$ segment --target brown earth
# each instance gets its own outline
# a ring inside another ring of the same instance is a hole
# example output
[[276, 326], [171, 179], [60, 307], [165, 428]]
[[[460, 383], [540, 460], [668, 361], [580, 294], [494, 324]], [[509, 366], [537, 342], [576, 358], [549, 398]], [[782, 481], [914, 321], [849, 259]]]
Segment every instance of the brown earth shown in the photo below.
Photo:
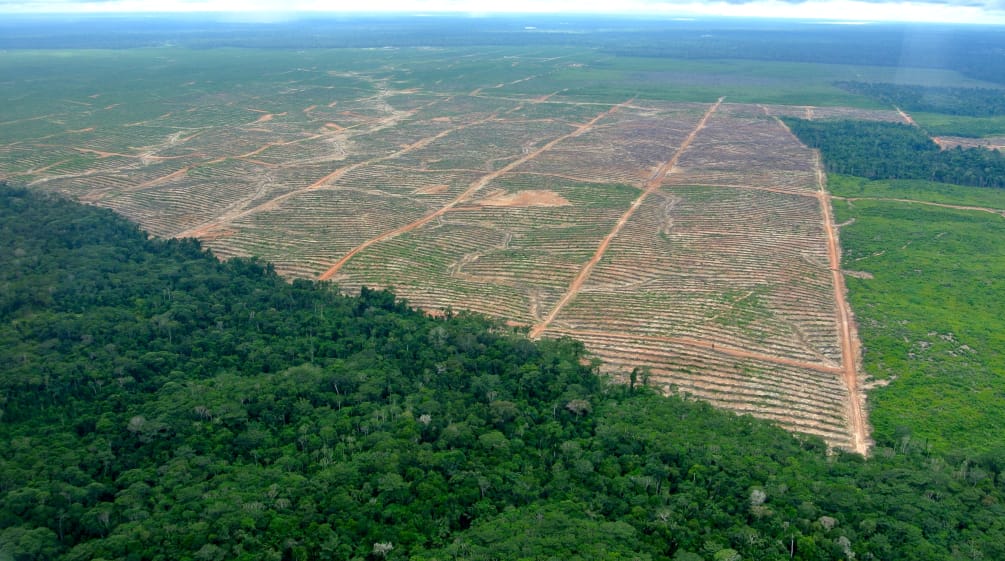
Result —
[[449, 190], [449, 185], [443, 184], [420, 188], [413, 191], [415, 194], [426, 195], [441, 194]]
[[868, 455], [871, 440], [862, 407], [863, 398], [859, 389], [858, 372], [859, 349], [858, 338], [850, 307], [846, 299], [846, 289], [840, 263], [840, 248], [837, 238], [837, 229], [833, 220], [829, 195], [826, 189], [826, 178], [820, 158], [819, 151], [814, 155], [820, 205], [822, 210], [824, 228], [827, 236], [828, 254], [833, 281], [835, 305], [837, 309], [842, 354], [843, 376], [848, 392], [848, 413], [853, 442], [853, 450], [864, 456]]
[[671, 337], [648, 335], [639, 335], [630, 333], [602, 332], [579, 329], [561, 330], [562, 333], [575, 337], [576, 334], [597, 336], [615, 340], [625, 340], [648, 341], [702, 348], [739, 358], [747, 358], [822, 372], [839, 374], [843, 372], [843, 368], [815, 363], [785, 358], [779, 356], [749, 351], [717, 341], [684, 337]]
[[[148, 187], [156, 187], [163, 183], [173, 183], [176, 179], [180, 185], [184, 186], [188, 184], [184, 177], [192, 169], [219, 162], [241, 160], [246, 163], [252, 163], [258, 165], [252, 173], [265, 172], [264, 168], [272, 169], [279, 167], [277, 175], [281, 177], [285, 169], [292, 169], [299, 165], [300, 155], [295, 155], [284, 161], [265, 161], [252, 159], [258, 154], [271, 147], [289, 145], [320, 138], [352, 139], [358, 133], [371, 133], [392, 126], [402, 119], [402, 115], [416, 115], [416, 109], [395, 111], [391, 108], [389, 117], [376, 117], [369, 115], [372, 111], [364, 109], [359, 113], [346, 112], [345, 114], [366, 120], [365, 124], [352, 124], [345, 133], [338, 132], [346, 129], [336, 123], [326, 123], [324, 119], [318, 118], [309, 123], [308, 129], [304, 129], [304, 136], [291, 140], [288, 136], [283, 139], [278, 139], [273, 136], [267, 136], [251, 145], [240, 144], [241, 150], [248, 152], [239, 156], [231, 155], [230, 150], [215, 151], [213, 145], [201, 140], [199, 144], [186, 150], [181, 145], [205, 131], [205, 138], [212, 137], [214, 130], [213, 126], [181, 128], [184, 131], [171, 136], [168, 141], [155, 142], [155, 141], [136, 143], [143, 148], [121, 148], [119, 150], [137, 152], [132, 154], [123, 154], [101, 151], [110, 149], [104, 144], [95, 144], [93, 148], [99, 148], [99, 151], [92, 148], [81, 148], [80, 151], [96, 154], [100, 158], [108, 158], [114, 156], [126, 157], [133, 160], [125, 162], [121, 170], [106, 171], [111, 168], [120, 168], [118, 161], [104, 160], [92, 170], [88, 170], [86, 174], [96, 174], [100, 180], [104, 174], [111, 175], [124, 173], [136, 166], [136, 159], [156, 161], [178, 158], [190, 158], [187, 162], [176, 164], [180, 166], [186, 164], [182, 169], [158, 168], [157, 177], [135, 185], [123, 185], [120, 178], [112, 177], [118, 181], [95, 184], [90, 194], [86, 194], [79, 197], [88, 200], [96, 200], [103, 197], [102, 204], [116, 204], [107, 195], [127, 191], [134, 191]], [[486, 168], [463, 170], [467, 172], [474, 172], [478, 174], [469, 176], [464, 181], [469, 182], [466, 186], [459, 185], [461, 194], [442, 204], [443, 206], [430, 210], [428, 214], [419, 218], [413, 222], [397, 229], [381, 233], [364, 242], [352, 250], [326, 271], [321, 278], [329, 278], [348, 262], [356, 254], [375, 244], [428, 224], [447, 213], [462, 210], [492, 214], [484, 210], [485, 207], [522, 207], [545, 206], [562, 206], [567, 205], [571, 203], [555, 191], [534, 188], [508, 193], [493, 189], [498, 186], [492, 182], [507, 173], [507, 178], [512, 178], [517, 175], [539, 175], [551, 178], [562, 178], [572, 181], [590, 182], [593, 178], [577, 176], [577, 167], [570, 167], [565, 170], [559, 169], [553, 172], [534, 172], [518, 167], [549, 150], [562, 141], [585, 133], [596, 123], [605, 116], [621, 108], [632, 108], [643, 112], [638, 118], [644, 119], [652, 111], [662, 111], [659, 104], [642, 103], [635, 105], [630, 101], [613, 107], [591, 102], [570, 101], [564, 99], [550, 100], [555, 94], [551, 94], [535, 98], [528, 98], [515, 95], [511, 98], [500, 96], [492, 97], [491, 100], [511, 100], [521, 105], [546, 102], [557, 104], [556, 108], [562, 105], [587, 105], [600, 107], [594, 111], [609, 110], [594, 117], [588, 122], [584, 123], [578, 118], [559, 119], [535, 118], [538, 122], [553, 121], [566, 123], [570, 127], [553, 132], [552, 140], [538, 149], [528, 145], [528, 153], [507, 165], [497, 171]], [[719, 360], [727, 356], [731, 356], [738, 360], [732, 361], [738, 364], [744, 359], [755, 359], [762, 362], [773, 362], [781, 368], [783, 365], [822, 372], [832, 375], [836, 386], [835, 397], [830, 403], [839, 412], [835, 419], [835, 423], [840, 424], [844, 422], [843, 405], [845, 394], [839, 383], [843, 380], [848, 387], [848, 400], [855, 402], [848, 405], [849, 411], [847, 417], [851, 426], [849, 431], [854, 433], [855, 450], [861, 450], [860, 444], [868, 438], [867, 432], [864, 437], [862, 431], [867, 429], [864, 424], [864, 414], [859, 406], [859, 411], [853, 411], [855, 404], [859, 403], [860, 397], [856, 392], [861, 386], [861, 382], [856, 379], [849, 380], [849, 376], [856, 376], [857, 343], [853, 336], [854, 332], [854, 324], [847, 309], [847, 303], [843, 301], [843, 284], [839, 286], [836, 278], [834, 283], [835, 297], [835, 306], [838, 311], [836, 320], [831, 324], [829, 313], [820, 315], [828, 326], [840, 325], [839, 332], [835, 334], [834, 342], [830, 344], [831, 353], [825, 358], [818, 362], [810, 358], [799, 359], [799, 355], [786, 355], [786, 347], [753, 349], [745, 347], [744, 343], [733, 342], [731, 345], [724, 335], [721, 340], [715, 335], [698, 332], [690, 338], [684, 337], [637, 336], [619, 329], [615, 326], [611, 326], [612, 332], [606, 332], [606, 326], [600, 324], [599, 328], [588, 328], [584, 325], [584, 330], [579, 331], [584, 337], [591, 336], [596, 340], [605, 337], [615, 344], [631, 339], [650, 340], [657, 346], [664, 348], [671, 348], [675, 345], [679, 345], [683, 348], [689, 348], [693, 354], [695, 349], [703, 349], [695, 355], [714, 357]], [[531, 296], [530, 315], [522, 314], [503, 319], [509, 326], [533, 328], [535, 337], [545, 333], [549, 336], [558, 336], [577, 333], [576, 328], [568, 327], [564, 324], [554, 323], [549, 327], [549, 323], [559, 316], [566, 317], [562, 313], [562, 307], [568, 305], [572, 307], [570, 303], [574, 301], [581, 288], [592, 275], [599, 278], [601, 267], [600, 262], [604, 260], [605, 254], [614, 252], [618, 244], [613, 242], [616, 238], [623, 242], [627, 231], [635, 222], [633, 216], [637, 218], [643, 214], [642, 204], [643, 200], [651, 201], [646, 198], [651, 194], [659, 196], [660, 187], [668, 187], [673, 183], [686, 181], [685, 173], [686, 162], [681, 159], [681, 168], [677, 167], [681, 154], [688, 149], [686, 159], [700, 152], [691, 142], [703, 127], [710, 116], [719, 106], [721, 100], [709, 108], [707, 104], [703, 109], [707, 109], [705, 114], [673, 155], [670, 160], [660, 165], [653, 172], [653, 165], [658, 164], [660, 159], [667, 157], [667, 149], [660, 147], [667, 145], [662, 140], [654, 144], [655, 158], [644, 166], [637, 166], [623, 172], [619, 177], [629, 177], [634, 178], [626, 182], [639, 191], [634, 194], [636, 198], [608, 233], [602, 231], [599, 235], [607, 234], [598, 247], [593, 246], [598, 243], [596, 239], [586, 242], [587, 255], [591, 255], [591, 259], [587, 263], [573, 266], [568, 273], [568, 277], [562, 277], [556, 286], [554, 297], [562, 296], [562, 299], [549, 310], [549, 304], [543, 304], [539, 313], [536, 308], [539, 299]], [[281, 205], [285, 206], [288, 200], [291, 207], [298, 205], [300, 201], [290, 200], [313, 189], [354, 189], [353, 185], [342, 185], [341, 180], [343, 176], [362, 167], [384, 162], [384, 165], [394, 166], [394, 162], [385, 162], [406, 154], [411, 151], [428, 146], [447, 135], [486, 121], [496, 120], [502, 122], [506, 117], [508, 111], [504, 109], [497, 109], [498, 113], [483, 120], [455, 125], [450, 123], [460, 122], [473, 117], [462, 118], [452, 113], [452, 117], [442, 116], [427, 118], [426, 122], [447, 123], [434, 128], [438, 130], [446, 126], [450, 129], [434, 134], [427, 131], [428, 136], [410, 144], [399, 144], [403, 142], [411, 142], [414, 136], [391, 137], [397, 140], [386, 145], [399, 145], [403, 148], [389, 148], [394, 153], [382, 155], [375, 155], [371, 154], [361, 157], [366, 160], [350, 164], [333, 161], [328, 168], [312, 167], [316, 171], [304, 178], [298, 178], [297, 186], [292, 191], [272, 194], [266, 191], [251, 193], [240, 193], [229, 201], [227, 206], [220, 205], [220, 209], [212, 214], [199, 214], [201, 223], [192, 218], [195, 214], [187, 214], [180, 224], [184, 224], [188, 221], [188, 226], [175, 226], [175, 228], [193, 226], [190, 230], [178, 235], [195, 235], [206, 241], [216, 241], [218, 246], [225, 249], [239, 248], [223, 255], [241, 254], [241, 248], [248, 233], [236, 226], [232, 226], [233, 221], [257, 212], [265, 212], [275, 209]], [[724, 184], [720, 186], [725, 188], [758, 190], [793, 195], [809, 196], [820, 199], [822, 204], [825, 199], [830, 200], [823, 185], [818, 186], [821, 193], [806, 190], [805, 180], [799, 188], [804, 191], [801, 193], [792, 191], [796, 187], [784, 188], [789, 182], [783, 182], [778, 184], [768, 183], [764, 185]], [[817, 264], [821, 267], [830, 262], [832, 273], [840, 277], [842, 271], [835, 271], [834, 263], [839, 260], [839, 256], [836, 252], [836, 236], [833, 224], [829, 224], [826, 229], [828, 249], [828, 258], [823, 258], [824, 254], [820, 245], [824, 239], [814, 240], [820, 257]], [[270, 125], [263, 124], [282, 114], [273, 114], [263, 110], [256, 110], [257, 123], [263, 123], [258, 127], [249, 126], [249, 120], [244, 113], [243, 118], [239, 117], [240, 123], [232, 123], [233, 130], [238, 130], [240, 134], [252, 135], [248, 131], [253, 129], [268, 133], [274, 128], [274, 123]], [[316, 260], [302, 266], [291, 267], [292, 258], [286, 261], [284, 272], [296, 276], [311, 277], [316, 270], [325, 268], [325, 261], [323, 256], [320, 260]], [[422, 186], [411, 192], [415, 195], [440, 195], [451, 192], [451, 185], [444, 184]], [[723, 114], [729, 114], [731, 105], [726, 104], [710, 123], [708, 128], [695, 144], [699, 145], [705, 140], [706, 136], [711, 136], [717, 125], [722, 126], [718, 118]], [[610, 122], [602, 122], [596, 128], [596, 133], [601, 134], [623, 125], [621, 119], [611, 119]], [[680, 121], [679, 128], [679, 135], [674, 142], [680, 142], [680, 137], [687, 133], [697, 114], [691, 112], [685, 121]], [[397, 167], [403, 170], [410, 169], [414, 170], [418, 166], [423, 166], [430, 158], [424, 156], [418, 159], [424, 163], [417, 163], [410, 159]], [[37, 175], [68, 160], [63, 160], [55, 163], [46, 162], [37, 164], [39, 168], [26, 173]], [[433, 314], [442, 313], [439, 301], [430, 297], [425, 304], [425, 309]], [[493, 93], [490, 88], [497, 88], [505, 84], [486, 87], [484, 92], [480, 89], [475, 91], [471, 95], [480, 95], [483, 99], [478, 101], [482, 103], [489, 99], [488, 94]], [[538, 182], [536, 178], [530, 177], [524, 177], [530, 183], [524, 183], [525, 186], [548, 186], [548, 182]], [[245, 173], [250, 166], [242, 165], [232, 177], [234, 181], [242, 181], [241, 173]], [[981, 210], [1005, 215], [1005, 211], [967, 207], [954, 207], [950, 205], [935, 205], [974, 210]], [[177, 154], [184, 151], [184, 155], [178, 155], [157, 156], [158, 150], [172, 146], [170, 154]], [[305, 149], [304, 154], [304, 160], [316, 165], [319, 160], [312, 160], [314, 154]], [[135, 196], [137, 200], [150, 195], [157, 195], [158, 187], [147, 193], [140, 193]], [[833, 222], [828, 209], [824, 209], [822, 219], [825, 223]], [[355, 283], [357, 271], [354, 267], [351, 272], [347, 272], [346, 277]], [[515, 277], [507, 276], [504, 280], [508, 282], [523, 282], [518, 273]], [[173, 232], [171, 224], [161, 225], [161, 231], [169, 234]], [[815, 211], [816, 205], [812, 205], [812, 214], [810, 218], [815, 226], [818, 220]], [[807, 107], [799, 107], [800, 112], [805, 109], [808, 117], [813, 118], [813, 108]], [[793, 413], [791, 425], [795, 426], [798, 432], [798, 413]], [[824, 303], [830, 300], [830, 288], [823, 284], [825, 292]], [[618, 209], [611, 214], [609, 220], [617, 219], [622, 210]], [[710, 183], [718, 181], [729, 181], [729, 179], [719, 180], [715, 175], [709, 175]], [[848, 434], [843, 431], [839, 446], [844, 446], [848, 439], [842, 435]], [[443, 103], [451, 98], [439, 97], [433, 103]], [[381, 107], [372, 114], [382, 115], [386, 108]], [[524, 212], [508, 213], [515, 216], [529, 216]], [[541, 317], [545, 317], [544, 323], [536, 325], [528, 322], [540, 321]], [[407, 198], [411, 195], [396, 193], [392, 196]], [[75, 143], [86, 145], [86, 140], [73, 139]], [[743, 405], [753, 408], [759, 407], [755, 402]], [[314, 105], [303, 110], [305, 114], [315, 109]], [[809, 152], [802, 152], [803, 162], [808, 163], [806, 156]], [[835, 343], [839, 343], [841, 348], [840, 355], [837, 351]], [[169, 117], [172, 113], [167, 113], [158, 118], [163, 119]], [[82, 129], [75, 132], [89, 132], [95, 129]], [[134, 125], [155, 121], [157, 125], [164, 124], [153, 120], [138, 123]], [[576, 275], [571, 284], [566, 285], [572, 275]], [[174, 199], [166, 199], [169, 204], [176, 204]], [[696, 379], [701, 380], [701, 373], [695, 373]], [[766, 145], [765, 153], [771, 151], [770, 145]], [[514, 152], [513, 158], [520, 156], [520, 152]], [[715, 186], [701, 182], [700, 186]], [[425, 199], [419, 204], [427, 204], [429, 199]], [[826, 304], [820, 308], [829, 309], [830, 305]], [[63, 145], [62, 148], [72, 148], [72, 145]], [[854, 421], [856, 414], [860, 418], [859, 422]], [[488, 278], [495, 279], [495, 277], [478, 277], [483, 280]], [[419, 197], [413, 197], [412, 201], [419, 201]], [[338, 258], [338, 253], [328, 259]], [[766, 255], [764, 259], [771, 259], [771, 255]], [[447, 171], [453, 172], [462, 171], [452, 169]], [[385, 194], [375, 189], [374, 193]], [[681, 185], [693, 185], [690, 183], [681, 183]], [[592, 256], [589, 249], [595, 249]], [[571, 132], [560, 134], [562, 130]], [[434, 181], [447, 181], [442, 178]], [[522, 318], [526, 321], [522, 321], [513, 318]], [[329, 107], [334, 106], [336, 102], [332, 102]], [[602, 183], [611, 183], [606, 181], [596, 181]], [[670, 173], [674, 173], [674, 177], [669, 177]], [[236, 240], [232, 244], [231, 236]], [[315, 243], [322, 240], [310, 240]], [[583, 157], [590, 157], [585, 152]], [[633, 162], [626, 162], [627, 167]], [[568, 121], [579, 121], [572, 124]], [[891, 116], [897, 115], [889, 111]], [[82, 175], [74, 173], [74, 177]], [[724, 230], [722, 234], [730, 234]], [[915, 201], [905, 201], [920, 204]], [[483, 104], [478, 107], [489, 106]], [[422, 123], [415, 123], [421, 127]], [[813, 346], [810, 342], [806, 346]], [[846, 274], [855, 274], [853, 271]], [[597, 329], [589, 332], [588, 329]], [[776, 129], [773, 134], [778, 134]], [[612, 249], [607, 249], [610, 244]], [[644, 130], [639, 134], [645, 134]], [[183, 135], [191, 135], [184, 138]], [[465, 166], [473, 168], [477, 166]], [[625, 274], [631, 274], [630, 270]], [[143, 154], [138, 153], [143, 150]], [[523, 80], [534, 78], [530, 77]], [[464, 305], [455, 303], [460, 306]]]
[[569, 201], [554, 191], [548, 190], [526, 190], [513, 193], [505, 193], [488, 197], [477, 202], [480, 206], [503, 207], [518, 207], [541, 206], [551, 207], [560, 206], [567, 206], [571, 204]]
[[968, 148], [984, 148], [990, 150], [997, 150], [1001, 151], [1005, 150], [1005, 137], [1000, 137], [980, 138], [951, 137], [932, 137], [932, 139], [941, 149], [946, 150], [957, 147]]
[[913, 126], [917, 126], [916, 122], [915, 122], [911, 116], [900, 108], [895, 106], [896, 110], [905, 122], [907, 124]]

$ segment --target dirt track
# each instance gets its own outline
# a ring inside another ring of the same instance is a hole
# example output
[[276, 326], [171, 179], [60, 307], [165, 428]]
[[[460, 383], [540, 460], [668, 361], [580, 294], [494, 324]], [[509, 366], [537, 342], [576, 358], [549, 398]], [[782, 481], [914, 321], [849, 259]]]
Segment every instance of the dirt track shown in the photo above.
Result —
[[917, 124], [910, 115], [905, 112], [901, 108], [894, 106], [895, 109], [905, 122], [907, 124], [913, 126], [917, 126]]
[[874, 197], [849, 197], [831, 196], [830, 198], [835, 200], [856, 201], [860, 200], [893, 202], [931, 206], [958, 210], [987, 212], [1005, 217], [1005, 209], [997, 209], [986, 207], [959, 205], [921, 201], [909, 199]]
[[831, 211], [830, 198], [826, 190], [826, 178], [820, 158], [819, 151], [815, 155], [815, 163], [819, 199], [822, 212], [824, 229], [827, 236], [828, 254], [841, 341], [843, 376], [848, 392], [847, 408], [854, 450], [863, 455], [868, 455], [870, 440], [868, 428], [863, 411], [859, 388], [857, 366], [859, 354], [858, 341], [849, 305], [845, 296], [846, 290], [840, 260], [840, 249], [837, 238], [837, 228], [834, 223]]
[[597, 263], [602, 259], [610, 243], [617, 235], [635, 212], [649, 195], [660, 188], [664, 179], [678, 162], [680, 157], [709, 119], [722, 103], [725, 98], [719, 98], [705, 113], [698, 123], [671, 158], [657, 169], [646, 183], [645, 189], [619, 219], [613, 228], [602, 241], [592, 257], [584, 266], [569, 286], [566, 292], [541, 323], [535, 326], [529, 333], [529, 337], [538, 338], [565, 306], [577, 294]]
[[630, 101], [616, 105], [597, 115], [585, 124], [581, 125], [573, 131], [552, 140], [533, 151], [499, 169], [484, 176], [474, 182], [463, 192], [444, 206], [434, 212], [430, 213], [415, 221], [370, 239], [355, 247], [318, 277], [321, 280], [328, 280], [333, 276], [350, 260], [360, 252], [373, 245], [411, 231], [436, 219], [460, 204], [467, 201], [487, 184], [504, 174], [545, 152], [564, 140], [578, 136], [588, 131], [601, 119], [613, 113]]

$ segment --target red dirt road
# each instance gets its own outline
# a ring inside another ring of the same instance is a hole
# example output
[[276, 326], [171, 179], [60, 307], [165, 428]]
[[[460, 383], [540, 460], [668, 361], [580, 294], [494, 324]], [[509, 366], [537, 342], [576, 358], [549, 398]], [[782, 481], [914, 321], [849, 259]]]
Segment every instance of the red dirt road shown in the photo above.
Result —
[[917, 126], [916, 122], [914, 121], [912, 117], [900, 108], [895, 106], [894, 107], [906, 124], [913, 126]]
[[569, 301], [573, 299], [598, 262], [602, 259], [610, 243], [618, 234], [648, 196], [660, 188], [664, 179], [676, 165], [684, 151], [688, 148], [698, 133], [705, 125], [713, 113], [719, 108], [724, 98], [719, 98], [705, 113], [698, 123], [671, 158], [657, 169], [645, 184], [645, 189], [619, 219], [613, 228], [602, 241], [592, 257], [584, 266], [569, 286], [566, 292], [545, 318], [530, 331], [529, 338], [536, 339], [541, 335]]
[[869, 432], [862, 406], [858, 384], [857, 364], [859, 355], [858, 340], [850, 308], [845, 297], [846, 290], [840, 262], [840, 249], [838, 243], [836, 230], [831, 211], [830, 197], [826, 189], [826, 179], [820, 159], [819, 151], [815, 156], [815, 164], [818, 188], [818, 197], [822, 212], [824, 230], [827, 236], [828, 254], [838, 321], [842, 355], [843, 378], [848, 391], [847, 407], [853, 447], [855, 451], [864, 456], [868, 455], [870, 443]]

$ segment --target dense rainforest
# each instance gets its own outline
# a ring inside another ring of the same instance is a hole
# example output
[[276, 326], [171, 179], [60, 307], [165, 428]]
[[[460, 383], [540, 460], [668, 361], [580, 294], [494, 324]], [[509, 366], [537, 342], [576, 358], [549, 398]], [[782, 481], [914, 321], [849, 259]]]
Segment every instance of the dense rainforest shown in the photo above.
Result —
[[411, 309], [388, 292], [364, 290], [358, 297], [342, 296], [329, 284], [282, 280], [265, 264], [239, 259], [221, 263], [192, 240], [156, 240], [110, 212], [10, 187], [0, 187], [0, 560], [471, 559], [879, 560], [1005, 559], [1005, 452], [933, 454], [915, 441], [880, 442], [869, 459], [827, 450], [818, 439], [790, 435], [770, 424], [648, 390], [644, 371], [622, 386], [601, 378], [580, 344], [568, 339], [531, 342], [522, 333], [466, 312], [432, 317]]
[[982, 187], [1005, 188], [1005, 155], [998, 151], [979, 148], [941, 150], [921, 129], [903, 124], [857, 120], [819, 121], [785, 118], [785, 122], [801, 141], [811, 147], [819, 149], [828, 172], [874, 179], [913, 179]]

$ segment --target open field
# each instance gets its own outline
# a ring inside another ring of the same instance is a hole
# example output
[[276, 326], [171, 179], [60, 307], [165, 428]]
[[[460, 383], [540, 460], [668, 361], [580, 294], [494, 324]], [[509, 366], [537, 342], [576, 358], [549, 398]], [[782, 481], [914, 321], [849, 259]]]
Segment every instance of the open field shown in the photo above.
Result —
[[[536, 335], [578, 337], [616, 376], [646, 366], [652, 384], [775, 421], [786, 428], [822, 437], [829, 445], [865, 452], [869, 445], [855, 329], [846, 306], [834, 223], [816, 155], [793, 137], [777, 117], [902, 119], [896, 110], [877, 108], [827, 84], [834, 77], [818, 68], [792, 83], [783, 80], [797, 64], [739, 64], [616, 58], [580, 48], [386, 49], [296, 52], [212, 49], [196, 57], [181, 49], [21, 53], [2, 63], [23, 77], [0, 85], [11, 110], [0, 124], [0, 177], [114, 209], [158, 236], [195, 236], [221, 257], [259, 256], [290, 277], [331, 280], [350, 293], [362, 286], [391, 287], [402, 297], [426, 310], [467, 309], [499, 317]], [[813, 99], [857, 103], [857, 108], [806, 105]], [[834, 67], [839, 75], [881, 69]]]
[[878, 439], [901, 446], [915, 445], [943, 450], [963, 448], [978, 453], [998, 447], [1005, 437], [1000, 390], [1005, 364], [1003, 355], [1005, 326], [999, 305], [1005, 298], [1000, 280], [1005, 270], [1005, 253], [1000, 242], [1005, 231], [1005, 194], [999, 189], [985, 189], [912, 181], [871, 181], [837, 176], [830, 181], [835, 195], [834, 205], [846, 250], [842, 267], [849, 271], [850, 298], [855, 307], [866, 346], [863, 354], [864, 366], [881, 384], [870, 392]]

